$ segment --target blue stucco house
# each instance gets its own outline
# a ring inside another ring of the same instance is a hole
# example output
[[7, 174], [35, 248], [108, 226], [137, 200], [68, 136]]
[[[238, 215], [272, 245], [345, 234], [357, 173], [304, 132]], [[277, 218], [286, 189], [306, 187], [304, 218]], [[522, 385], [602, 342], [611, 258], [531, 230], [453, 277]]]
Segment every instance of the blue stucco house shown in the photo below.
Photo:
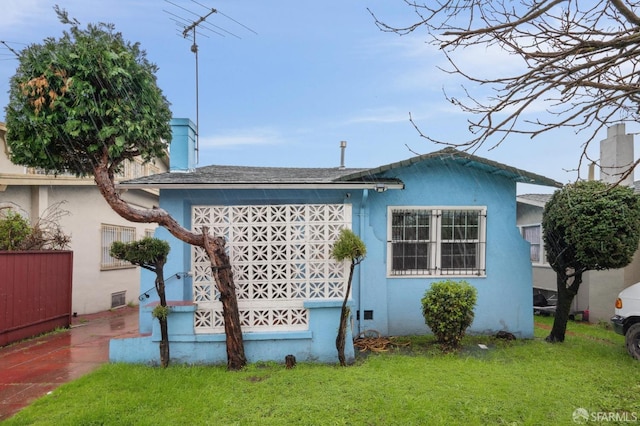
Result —
[[[348, 339], [372, 328], [383, 335], [428, 334], [421, 312], [420, 300], [432, 282], [444, 279], [464, 279], [478, 289], [477, 307], [470, 333], [494, 333], [504, 329], [523, 339], [533, 337], [532, 280], [529, 244], [522, 237], [516, 225], [516, 183], [560, 186], [548, 178], [449, 148], [374, 168], [290, 168], [207, 166], [193, 169], [195, 124], [185, 119], [175, 119], [170, 172], [120, 183], [120, 189], [160, 189], [160, 206], [186, 227], [196, 231], [206, 225], [213, 234], [226, 237], [237, 292], [248, 361], [273, 360], [282, 362], [291, 353], [300, 361], [336, 362], [335, 340], [340, 308], [346, 286], [348, 265], [331, 260], [330, 251], [341, 228], [349, 227], [367, 244], [367, 258], [356, 268], [350, 300], [352, 313]], [[169, 327], [172, 362], [199, 363], [225, 363], [226, 357], [221, 310], [204, 251], [180, 242], [160, 227], [155, 235], [170, 242], [171, 252], [164, 272], [182, 277], [166, 283], [171, 308]], [[140, 312], [140, 337], [111, 341], [110, 354], [111, 361], [151, 363], [158, 361], [158, 321], [152, 321], [150, 305], [142, 305]], [[153, 287], [153, 274], [142, 272], [141, 292]], [[347, 358], [354, 358], [353, 346], [347, 345]]]

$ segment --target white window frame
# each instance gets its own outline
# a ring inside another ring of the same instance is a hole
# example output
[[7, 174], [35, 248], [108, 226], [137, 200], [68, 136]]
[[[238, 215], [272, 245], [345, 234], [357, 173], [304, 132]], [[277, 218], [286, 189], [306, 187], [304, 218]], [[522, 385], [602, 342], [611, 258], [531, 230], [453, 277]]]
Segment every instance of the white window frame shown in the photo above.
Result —
[[525, 238], [525, 228], [530, 228], [537, 227], [539, 230], [539, 243], [537, 243], [539, 246], [539, 261], [531, 260], [531, 263], [535, 265], [548, 265], [546, 258], [546, 253], [544, 248], [543, 235], [543, 231], [541, 223], [535, 223], [529, 224], [519, 225], [521, 235], [524, 240], [528, 242], [531, 246], [535, 245]]
[[136, 266], [126, 261], [113, 258], [110, 254], [111, 243], [118, 241], [128, 243], [136, 240], [136, 228], [133, 227], [109, 224], [101, 224], [101, 261], [100, 266], [101, 270], [108, 270], [128, 268], [132, 268]]
[[[409, 278], [443, 276], [467, 276], [471, 277], [486, 276], [486, 218], [487, 210], [485, 206], [387, 206], [387, 278]], [[423, 243], [429, 246], [428, 269], [419, 269], [393, 270], [393, 214], [400, 211], [424, 211], [430, 213], [429, 240]], [[447, 211], [475, 211], [479, 213], [478, 238], [473, 240], [477, 245], [477, 267], [462, 270], [442, 269], [442, 244], [447, 242], [442, 240], [442, 213]]]

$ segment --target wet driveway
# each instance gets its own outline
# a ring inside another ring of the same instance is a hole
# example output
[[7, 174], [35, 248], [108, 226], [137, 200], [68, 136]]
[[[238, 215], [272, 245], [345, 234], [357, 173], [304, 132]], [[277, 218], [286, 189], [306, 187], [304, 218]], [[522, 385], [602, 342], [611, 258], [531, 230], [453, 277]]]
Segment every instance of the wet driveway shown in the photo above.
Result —
[[109, 340], [115, 337], [130, 337], [138, 335], [138, 309], [129, 307], [116, 310], [74, 318], [71, 329], [15, 344], [0, 349], [0, 420], [7, 419], [29, 404], [62, 384], [76, 379], [96, 369], [101, 365], [108, 362]]

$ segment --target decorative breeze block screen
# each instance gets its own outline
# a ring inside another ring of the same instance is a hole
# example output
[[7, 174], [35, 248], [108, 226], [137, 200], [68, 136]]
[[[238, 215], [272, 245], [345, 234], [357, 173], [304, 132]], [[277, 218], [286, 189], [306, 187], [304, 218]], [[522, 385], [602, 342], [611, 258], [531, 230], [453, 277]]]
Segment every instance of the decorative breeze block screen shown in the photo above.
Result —
[[[210, 235], [222, 236], [226, 239], [237, 295], [243, 331], [295, 331], [308, 329], [308, 312], [303, 306], [303, 301], [311, 299], [343, 299], [348, 273], [348, 262], [335, 262], [330, 255], [333, 244], [338, 237], [341, 229], [351, 227], [351, 206], [342, 204], [310, 204], [304, 205], [192, 206], [192, 224], [194, 232], [201, 232], [202, 226], [208, 226]], [[218, 293], [211, 273], [210, 262], [204, 250], [195, 246], [192, 250], [193, 299], [198, 305], [195, 315], [195, 333], [224, 333], [222, 305], [218, 300]]]

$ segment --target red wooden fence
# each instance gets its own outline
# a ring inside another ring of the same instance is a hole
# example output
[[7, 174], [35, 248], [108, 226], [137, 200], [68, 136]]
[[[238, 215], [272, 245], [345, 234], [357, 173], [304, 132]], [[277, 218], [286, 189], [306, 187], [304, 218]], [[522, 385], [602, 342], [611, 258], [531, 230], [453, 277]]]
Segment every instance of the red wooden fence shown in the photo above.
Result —
[[71, 323], [71, 310], [73, 255], [72, 251], [9, 251], [0, 253], [0, 346], [62, 327], [68, 327]]

